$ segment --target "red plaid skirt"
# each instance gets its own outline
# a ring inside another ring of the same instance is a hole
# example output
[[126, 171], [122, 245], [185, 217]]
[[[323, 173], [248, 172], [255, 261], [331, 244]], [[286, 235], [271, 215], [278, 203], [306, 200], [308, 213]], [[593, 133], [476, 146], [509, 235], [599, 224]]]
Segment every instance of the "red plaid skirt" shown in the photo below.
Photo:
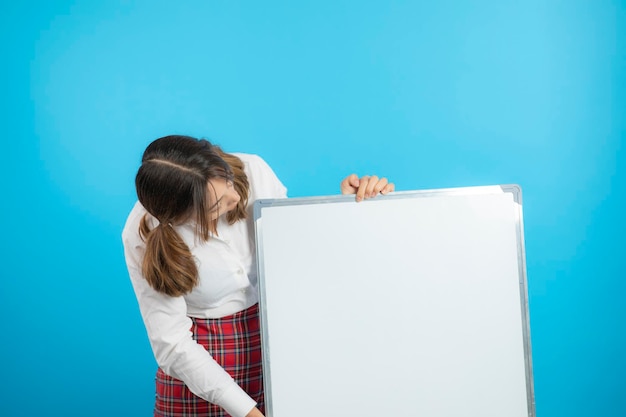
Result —
[[[258, 303], [246, 310], [227, 317], [216, 319], [203, 319], [191, 318], [193, 323], [191, 330], [193, 334], [193, 338], [210, 352], [212, 356], [257, 403], [257, 407], [264, 413], [264, 398], [262, 376], [262, 364]], [[155, 417], [228, 417], [231, 416], [220, 407], [206, 401], [192, 393], [183, 382], [167, 375], [159, 368], [156, 377], [156, 399], [154, 413]]]

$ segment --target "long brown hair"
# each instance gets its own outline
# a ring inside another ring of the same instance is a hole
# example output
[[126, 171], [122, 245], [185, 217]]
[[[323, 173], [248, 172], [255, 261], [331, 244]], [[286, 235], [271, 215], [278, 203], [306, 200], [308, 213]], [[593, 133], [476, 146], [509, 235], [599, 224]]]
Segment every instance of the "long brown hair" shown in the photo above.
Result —
[[159, 223], [156, 227], [151, 228], [148, 214], [144, 215], [139, 226], [139, 233], [147, 245], [142, 263], [142, 271], [145, 278], [156, 291], [172, 296], [178, 296], [188, 293], [197, 285], [198, 277], [197, 266], [188, 246], [173, 227], [192, 219], [195, 223], [195, 236], [201, 241], [207, 241], [212, 233], [216, 233], [216, 221], [211, 219], [209, 212], [214, 203], [213, 196], [208, 191], [209, 180], [218, 178], [232, 180], [241, 198], [237, 208], [227, 215], [227, 219], [231, 224], [244, 217], [249, 188], [242, 162], [237, 157], [225, 153], [207, 141], [185, 136], [173, 135], [160, 138], [154, 141], [146, 148], [135, 181], [138, 198], [140, 202], [150, 215], [157, 219]]
[[230, 167], [233, 174], [233, 186], [241, 198], [235, 209], [226, 214], [226, 218], [229, 224], [232, 224], [241, 219], [245, 219], [248, 215], [246, 210], [248, 201], [249, 189], [249, 182], [247, 176], [244, 171], [244, 166], [242, 161], [236, 156], [223, 152], [218, 146], [214, 146], [220, 157], [226, 161]]

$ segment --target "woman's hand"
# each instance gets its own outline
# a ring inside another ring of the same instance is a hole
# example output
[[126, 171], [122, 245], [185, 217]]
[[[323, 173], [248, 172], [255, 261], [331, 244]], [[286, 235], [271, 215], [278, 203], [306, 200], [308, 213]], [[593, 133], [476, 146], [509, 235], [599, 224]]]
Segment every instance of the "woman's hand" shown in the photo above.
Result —
[[368, 198], [372, 198], [379, 194], [386, 194], [394, 191], [395, 187], [393, 183], [388, 182], [386, 178], [380, 178], [377, 176], [364, 176], [360, 178], [355, 174], [351, 174], [340, 183], [341, 193], [345, 195], [350, 194], [356, 194], [356, 201], [358, 202]]
[[265, 417], [257, 407], [255, 407], [245, 416], [248, 417]]

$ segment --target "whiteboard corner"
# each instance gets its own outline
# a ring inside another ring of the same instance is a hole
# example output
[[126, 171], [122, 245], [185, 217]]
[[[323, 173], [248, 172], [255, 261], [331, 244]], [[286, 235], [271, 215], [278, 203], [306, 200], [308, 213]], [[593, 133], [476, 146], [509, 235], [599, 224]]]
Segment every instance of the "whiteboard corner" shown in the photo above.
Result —
[[505, 184], [507, 185], [502, 185], [500, 186], [503, 192], [512, 194], [515, 202], [521, 205], [522, 203], [522, 187], [518, 184]]

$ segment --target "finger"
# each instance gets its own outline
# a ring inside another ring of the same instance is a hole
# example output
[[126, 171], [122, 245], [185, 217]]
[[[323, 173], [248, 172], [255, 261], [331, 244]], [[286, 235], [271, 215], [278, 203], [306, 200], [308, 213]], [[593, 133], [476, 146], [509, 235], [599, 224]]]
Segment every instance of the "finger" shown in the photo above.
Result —
[[374, 197], [376, 196], [384, 190], [388, 183], [388, 179], [383, 177], [376, 183], [374, 187], [372, 196], [370, 197]]
[[382, 192], [380, 193], [384, 195], [389, 193], [395, 191], [395, 187], [394, 183], [389, 183], [380, 191]]
[[369, 176], [364, 176], [359, 179], [359, 185], [356, 194], [356, 200], [357, 202], [362, 201], [365, 197], [367, 187], [369, 180]]
[[351, 174], [343, 180], [340, 184], [340, 189], [342, 194], [354, 194], [359, 185], [359, 179], [357, 175], [355, 174]]
[[349, 183], [350, 185], [356, 189], [358, 186], [359, 188], [360, 182], [359, 177], [355, 174], [353, 173], [348, 177]]
[[375, 196], [376, 194], [374, 191], [376, 185], [379, 181], [379, 177], [375, 175], [370, 177], [368, 183], [366, 187], [365, 196], [365, 198], [370, 198]]

